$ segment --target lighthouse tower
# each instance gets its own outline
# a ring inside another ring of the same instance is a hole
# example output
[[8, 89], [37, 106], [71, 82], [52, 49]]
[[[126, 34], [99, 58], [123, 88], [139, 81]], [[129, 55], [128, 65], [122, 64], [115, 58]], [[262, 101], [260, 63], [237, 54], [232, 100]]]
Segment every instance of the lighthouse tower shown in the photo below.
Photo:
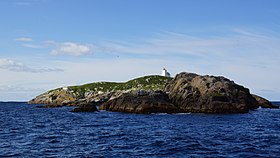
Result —
[[162, 76], [169, 77], [171, 77], [170, 73], [164, 68], [162, 71]]

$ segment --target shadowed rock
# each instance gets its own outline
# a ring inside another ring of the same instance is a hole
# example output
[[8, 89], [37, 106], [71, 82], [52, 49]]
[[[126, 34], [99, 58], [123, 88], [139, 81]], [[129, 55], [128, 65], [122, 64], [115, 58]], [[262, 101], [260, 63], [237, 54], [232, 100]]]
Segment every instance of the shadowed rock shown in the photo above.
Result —
[[252, 95], [256, 100], [257, 101], [259, 106], [263, 108], [279, 108], [279, 106], [275, 105], [274, 106], [271, 102], [264, 98], [256, 95]]
[[136, 113], [140, 114], [161, 113], [174, 113], [178, 112], [176, 107], [170, 102], [167, 96], [164, 92], [160, 91], [147, 91], [142, 90], [138, 91], [132, 91], [128, 93], [126, 93], [117, 98], [111, 100], [102, 104], [99, 108], [101, 110], [113, 111], [118, 112]]
[[94, 112], [98, 111], [97, 106], [96, 108], [96, 103], [92, 102], [91, 103], [81, 102], [82, 103], [77, 103], [78, 107], [72, 110], [71, 112]]

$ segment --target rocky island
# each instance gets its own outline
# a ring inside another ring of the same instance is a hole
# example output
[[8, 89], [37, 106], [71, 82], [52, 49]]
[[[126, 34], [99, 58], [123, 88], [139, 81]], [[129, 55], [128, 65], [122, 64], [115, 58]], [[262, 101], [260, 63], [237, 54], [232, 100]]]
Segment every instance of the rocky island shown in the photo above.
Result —
[[72, 111], [75, 112], [91, 112], [99, 110], [103, 110], [119, 112], [148, 114], [153, 113], [184, 113], [188, 112], [197, 113], [246, 113], [259, 107], [268, 108], [279, 108], [260, 96], [251, 94], [249, 89], [237, 84], [233, 81], [221, 76], [212, 76], [206, 75], [204, 76], [192, 73], [182, 72], [173, 78], [155, 75], [137, 78], [124, 83], [110, 82], [100, 82], [87, 84], [79, 86], [72, 86], [55, 89], [44, 93], [29, 101], [29, 104], [43, 104], [47, 107], [74, 106], [78, 107]]

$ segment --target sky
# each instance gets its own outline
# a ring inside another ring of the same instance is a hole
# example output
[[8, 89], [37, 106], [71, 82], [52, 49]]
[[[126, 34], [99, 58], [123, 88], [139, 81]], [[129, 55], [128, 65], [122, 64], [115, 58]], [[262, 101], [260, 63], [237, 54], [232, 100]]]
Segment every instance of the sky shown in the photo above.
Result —
[[250, 92], [264, 97], [273, 101], [280, 100], [280, 0], [274, 0], [177, 0], [30, 0], [0, 0], [0, 101], [27, 101], [48, 90], [69, 85], [76, 85], [100, 81], [113, 81], [120, 82], [146, 75], [159, 75], [164, 67], [174, 76], [181, 72], [190, 72], [205, 75], [211, 75], [224, 76], [250, 89]]

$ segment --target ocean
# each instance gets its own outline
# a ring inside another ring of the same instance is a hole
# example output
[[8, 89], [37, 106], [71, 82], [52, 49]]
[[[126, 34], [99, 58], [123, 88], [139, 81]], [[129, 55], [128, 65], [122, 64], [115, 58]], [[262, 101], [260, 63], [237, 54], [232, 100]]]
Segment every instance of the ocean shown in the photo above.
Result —
[[245, 114], [193, 114], [189, 113], [185, 114], [153, 114], [149, 115], [135, 114], [130, 114], [104, 111], [92, 113], [75, 113], [69, 112], [74, 107], [50, 108], [36, 108], [37, 105], [28, 105], [27, 103], [9, 102], [0, 102], [0, 157], [101, 157], [125, 157], [204, 157], [280, 157], [280, 109], [258, 109]]

